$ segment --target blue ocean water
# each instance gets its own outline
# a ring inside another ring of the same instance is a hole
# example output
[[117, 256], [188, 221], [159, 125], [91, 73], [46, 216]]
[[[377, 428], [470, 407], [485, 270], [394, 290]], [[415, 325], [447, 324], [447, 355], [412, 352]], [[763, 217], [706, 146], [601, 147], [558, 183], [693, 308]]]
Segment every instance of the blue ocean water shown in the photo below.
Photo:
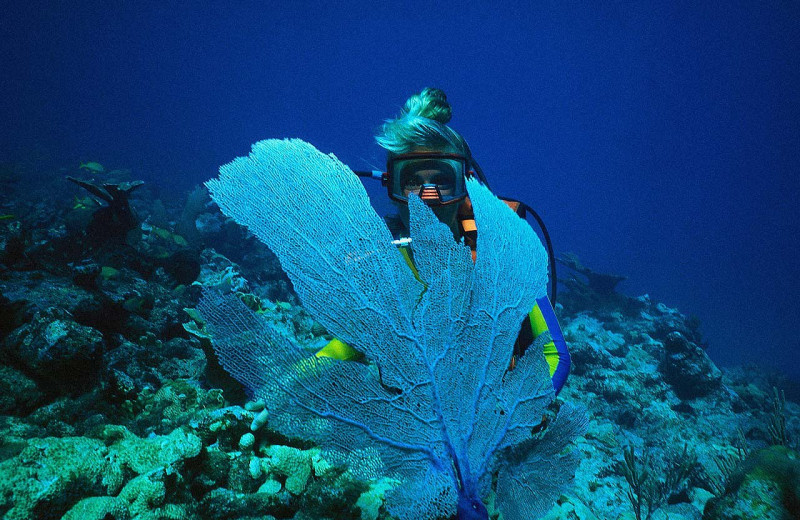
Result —
[[[0, 55], [0, 162], [32, 158], [54, 166], [93, 160], [112, 168], [132, 168], [138, 178], [179, 193], [213, 176], [218, 166], [248, 151], [251, 142], [270, 137], [300, 137], [358, 169], [381, 166], [385, 157], [372, 138], [382, 120], [395, 115], [407, 97], [428, 85], [444, 89], [453, 108], [452, 127], [465, 136], [497, 193], [523, 199], [546, 219], [558, 252], [573, 252], [594, 269], [628, 276], [620, 290], [632, 295], [646, 294], [700, 318], [711, 358], [722, 364], [757, 363], [800, 377], [798, 326], [800, 277], [800, 218], [796, 202], [800, 194], [800, 7], [797, 3], [702, 5], [685, 2], [583, 4], [502, 2], [489, 7], [452, 3], [391, 2], [377, 6], [367, 2], [243, 2], [228, 10], [213, 5], [112, 2], [18, 3], [4, 7], [0, 22], [3, 51]], [[371, 186], [378, 207], [389, 209], [378, 186]]]

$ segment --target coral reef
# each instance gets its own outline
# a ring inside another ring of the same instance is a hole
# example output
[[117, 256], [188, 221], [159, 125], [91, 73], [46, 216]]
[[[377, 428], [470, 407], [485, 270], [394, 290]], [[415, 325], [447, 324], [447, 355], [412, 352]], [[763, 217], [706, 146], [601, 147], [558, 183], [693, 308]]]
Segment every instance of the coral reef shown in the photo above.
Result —
[[[0, 517], [11, 519], [49, 518], [86, 519], [334, 519], [375, 520], [388, 518], [384, 500], [400, 482], [384, 477], [368, 481], [327, 459], [309, 439], [285, 437], [268, 427], [249, 431], [256, 412], [245, 409], [246, 392], [217, 365], [202, 322], [184, 310], [196, 308], [204, 285], [228, 289], [276, 330], [312, 353], [331, 337], [304, 309], [274, 255], [245, 230], [192, 196], [193, 207], [184, 210], [185, 194], [162, 194], [159, 204], [145, 186], [133, 192], [129, 201], [141, 224], [131, 243], [98, 244], [86, 236], [86, 219], [95, 209], [81, 209], [72, 197], [85, 195], [56, 172], [22, 172], [25, 183], [1, 180], [0, 207], [13, 218], [0, 220]], [[637, 518], [630, 497], [630, 464], [636, 464], [638, 482], [661, 487], [651, 512], [654, 519], [798, 518], [798, 442], [800, 438], [800, 411], [784, 381], [755, 366], [720, 370], [707, 355], [697, 321], [644, 295], [633, 299], [617, 292], [599, 294], [586, 282], [569, 282], [556, 309], [572, 354], [573, 371], [560, 397], [583, 405], [591, 416], [586, 433], [576, 441], [580, 459], [574, 483], [562, 494], [544, 518], [582, 520]], [[172, 274], [165, 260], [189, 250], [198, 274]], [[176, 221], [189, 227], [193, 218], [197, 235], [181, 243]], [[689, 459], [696, 461], [685, 475], [670, 469]], [[127, 173], [120, 172], [112, 182], [125, 182]], [[647, 517], [646, 501], [639, 514]]]

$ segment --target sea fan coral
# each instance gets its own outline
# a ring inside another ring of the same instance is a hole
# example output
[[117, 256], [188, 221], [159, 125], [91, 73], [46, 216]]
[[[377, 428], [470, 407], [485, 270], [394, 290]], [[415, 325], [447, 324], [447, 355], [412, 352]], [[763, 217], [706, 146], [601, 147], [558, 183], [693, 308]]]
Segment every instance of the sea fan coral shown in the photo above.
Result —
[[207, 291], [198, 307], [213, 334], [214, 347], [224, 367], [270, 408], [270, 426], [285, 434], [316, 440], [331, 458], [343, 453], [353, 469], [369, 477], [389, 473], [406, 481], [386, 497], [389, 512], [399, 518], [431, 519], [456, 514], [463, 519], [488, 518], [484, 503], [494, 486], [497, 507], [507, 519], [532, 518], [545, 513], [575, 470], [576, 458], [564, 449], [585, 424], [584, 414], [565, 404], [541, 435], [532, 434], [555, 395], [542, 354], [530, 349], [510, 372], [508, 367], [520, 322], [547, 288], [546, 253], [531, 228], [475, 180], [467, 183], [479, 231], [476, 263], [465, 245], [455, 242], [449, 229], [417, 197], [410, 197], [411, 237], [419, 280], [410, 272], [383, 221], [375, 214], [358, 179], [343, 163], [300, 140], [267, 140], [255, 144], [249, 157], [239, 158], [220, 168], [220, 178], [208, 182], [212, 196], [225, 213], [246, 226], [275, 252], [307, 309], [333, 334], [364, 352], [370, 365], [315, 357], [272, 329], [234, 296]]

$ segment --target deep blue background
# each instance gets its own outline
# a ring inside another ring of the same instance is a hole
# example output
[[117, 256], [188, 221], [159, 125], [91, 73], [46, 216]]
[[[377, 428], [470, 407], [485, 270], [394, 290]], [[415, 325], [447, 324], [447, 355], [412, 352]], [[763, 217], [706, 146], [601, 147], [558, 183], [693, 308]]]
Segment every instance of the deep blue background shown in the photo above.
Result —
[[701, 318], [712, 356], [723, 363], [753, 361], [799, 373], [800, 218], [798, 214], [800, 137], [800, 7], [798, 2], [686, 3], [548, 3], [533, 7], [501, 1], [474, 8], [465, 4], [389, 3], [377, 8], [369, 2], [341, 2], [335, 7], [318, 2], [239, 3], [235, 8], [113, 1], [3, 5], [2, 29], [0, 161], [43, 153], [70, 167], [87, 160], [134, 169], [135, 176], [182, 190], [214, 175], [217, 166], [247, 152], [252, 142], [267, 137], [300, 136], [358, 169], [383, 164], [383, 154], [371, 139], [383, 119], [395, 115], [407, 97], [426, 85], [444, 88], [455, 112], [451, 125], [466, 137], [497, 193], [516, 196], [534, 206], [548, 222], [558, 251], [574, 251], [591, 267], [629, 276], [622, 289], [633, 296], [644, 293]]

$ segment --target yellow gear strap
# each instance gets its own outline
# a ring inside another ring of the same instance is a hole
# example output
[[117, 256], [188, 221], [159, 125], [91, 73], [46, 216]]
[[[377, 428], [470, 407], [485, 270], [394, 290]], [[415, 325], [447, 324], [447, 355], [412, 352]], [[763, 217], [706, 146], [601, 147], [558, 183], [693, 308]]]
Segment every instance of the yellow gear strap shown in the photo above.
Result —
[[462, 228], [464, 232], [467, 232], [476, 231], [477, 229], [476, 225], [475, 220], [471, 219], [466, 219], [461, 221]]
[[411, 270], [416, 279], [422, 283], [423, 283], [420, 277], [417, 269], [411, 257], [410, 248], [407, 246], [402, 246], [398, 248], [403, 256], [405, 261]]
[[[352, 360], [361, 357], [363, 354], [346, 343], [338, 339], [334, 338], [324, 347], [316, 353], [316, 357], [328, 357], [340, 360]], [[422, 283], [424, 283], [421, 279], [411, 257], [410, 248], [402, 245], [399, 249], [405, 261], [411, 270], [416, 279]]]
[[[533, 309], [529, 314], [529, 319], [533, 337], [537, 338], [543, 333], [549, 331], [543, 315], [537, 303]], [[557, 348], [552, 340], [543, 346], [543, 353], [548, 364], [550, 375], [552, 377], [557, 367], [560, 360]]]

